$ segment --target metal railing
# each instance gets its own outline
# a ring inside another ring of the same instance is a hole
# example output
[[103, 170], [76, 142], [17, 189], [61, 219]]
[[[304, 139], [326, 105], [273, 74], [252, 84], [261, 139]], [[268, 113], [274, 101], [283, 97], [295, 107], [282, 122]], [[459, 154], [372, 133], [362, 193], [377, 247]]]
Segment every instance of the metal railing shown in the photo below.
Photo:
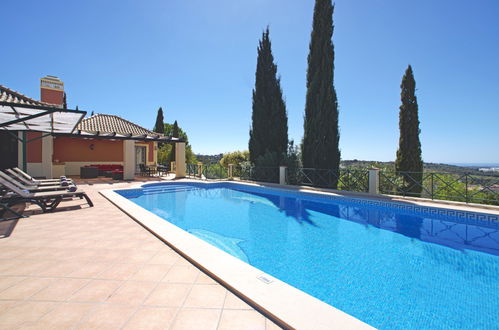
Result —
[[329, 169], [301, 168], [287, 169], [287, 183], [294, 185], [307, 185], [315, 187], [320, 187], [359, 192], [367, 192], [369, 183], [369, 174], [368, 170], [354, 169], [340, 169], [337, 171]]
[[191, 164], [187, 164], [186, 172], [187, 176], [191, 177], [195, 177], [203, 179], [228, 179], [228, 172], [226, 168], [218, 164], [209, 164], [205, 165]]
[[380, 192], [384, 194], [388, 194], [435, 199], [459, 201], [469, 203], [479, 203], [499, 205], [499, 175], [457, 174], [452, 173], [430, 172], [399, 172], [384, 170], [380, 172]]
[[237, 174], [240, 174], [239, 177], [242, 180], [257, 181], [262, 182], [279, 183], [279, 167], [266, 167], [246, 166], [244, 167], [236, 166], [233, 176], [237, 178]]
[[[462, 174], [435, 172], [396, 172], [392, 170], [384, 169], [379, 171], [379, 193], [386, 194], [465, 202], [499, 205], [499, 174]], [[356, 192], [369, 192], [369, 169], [349, 169], [342, 168], [337, 171], [330, 169], [300, 168], [286, 168], [286, 183], [292, 185], [301, 185], [342, 190]], [[232, 178], [251, 181], [279, 183], [280, 168], [276, 167], [232, 166]], [[201, 179], [229, 179], [229, 170], [218, 164], [202, 165]], [[187, 175], [193, 177], [200, 177], [198, 164], [189, 164], [187, 168]]]

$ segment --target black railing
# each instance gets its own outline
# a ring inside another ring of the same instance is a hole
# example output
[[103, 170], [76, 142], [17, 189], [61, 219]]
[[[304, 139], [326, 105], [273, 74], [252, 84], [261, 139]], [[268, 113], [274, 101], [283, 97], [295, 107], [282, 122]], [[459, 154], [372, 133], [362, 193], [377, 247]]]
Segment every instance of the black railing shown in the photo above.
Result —
[[218, 164], [213, 164], [201, 165], [201, 174], [200, 171], [200, 165], [194, 164], [188, 164], [186, 170], [187, 176], [191, 177], [195, 177], [203, 179], [228, 179], [228, 173], [227, 169], [222, 166]]
[[[380, 193], [385, 194], [465, 202], [499, 205], [499, 174], [486, 174], [480, 175], [431, 172], [397, 172], [385, 169], [379, 171], [379, 185]], [[341, 169], [337, 171], [329, 169], [301, 168], [287, 168], [286, 173], [286, 183], [292, 185], [300, 185], [335, 189], [356, 192], [369, 192], [369, 169]], [[277, 167], [232, 166], [232, 178], [236, 179], [262, 182], [279, 183], [280, 169]], [[218, 164], [212, 165], [203, 165], [201, 179], [227, 179], [230, 171]], [[187, 165], [187, 175], [193, 177], [199, 177], [199, 170], [198, 165]]]
[[320, 187], [351, 191], [360, 192], [368, 192], [369, 173], [368, 170], [354, 169], [341, 169], [337, 171], [330, 169], [300, 168], [296, 168], [294, 169], [288, 169], [287, 174], [287, 183], [294, 185], [306, 185], [316, 187]]
[[[248, 166], [240, 167], [236, 166], [235, 168], [233, 177], [237, 178], [239, 177], [241, 180], [245, 180], [262, 182], [279, 183], [279, 167], [262, 167]], [[239, 176], [236, 174], [240, 174]]]
[[443, 173], [433, 172], [398, 172], [384, 170], [380, 172], [380, 192], [384, 194], [388, 194], [435, 199], [459, 201], [469, 203], [479, 203], [499, 205], [499, 175], [487, 175]]

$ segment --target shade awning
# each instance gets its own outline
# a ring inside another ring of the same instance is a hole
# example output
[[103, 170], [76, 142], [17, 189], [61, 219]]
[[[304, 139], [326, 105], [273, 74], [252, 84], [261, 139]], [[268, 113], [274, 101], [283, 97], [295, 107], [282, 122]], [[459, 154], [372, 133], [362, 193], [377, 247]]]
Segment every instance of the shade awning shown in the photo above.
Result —
[[115, 140], [130, 140], [146, 142], [155, 142], [170, 143], [185, 142], [185, 139], [159, 135], [137, 135], [127, 134], [111, 133], [89, 132], [77, 130], [73, 133], [55, 133], [54, 136], [68, 137], [77, 138], [96, 139]]
[[4, 102], [0, 102], [0, 129], [14, 131], [33, 131], [53, 133], [73, 133], [80, 122], [86, 114], [85, 111], [65, 109], [55, 107], [35, 105]]

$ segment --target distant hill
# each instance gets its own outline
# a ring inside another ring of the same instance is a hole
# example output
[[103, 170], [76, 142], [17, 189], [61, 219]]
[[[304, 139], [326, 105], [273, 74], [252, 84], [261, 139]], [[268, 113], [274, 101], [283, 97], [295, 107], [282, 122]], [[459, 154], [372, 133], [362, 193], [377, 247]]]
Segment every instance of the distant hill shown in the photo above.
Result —
[[[439, 163], [424, 163], [424, 170], [434, 172], [441, 172], [461, 174], [467, 173], [470, 174], [486, 174], [483, 172], [478, 170], [480, 167], [475, 167], [461, 166]], [[341, 166], [350, 168], [354, 168], [363, 169], [371, 167], [390, 168], [394, 169], [395, 165], [393, 161], [389, 162], [370, 161], [362, 160], [352, 160], [341, 160]], [[495, 172], [486, 172], [487, 175], [495, 176], [499, 176], [499, 173]]]
[[[461, 166], [439, 163], [424, 163], [424, 171], [452, 173], [459, 174], [485, 174], [489, 176], [495, 176], [499, 177], [499, 172], [486, 172], [478, 171], [479, 167], [465, 166]], [[342, 167], [347, 168], [364, 169], [372, 167], [394, 169], [394, 161], [388, 162], [362, 160], [342, 160], [340, 164]], [[218, 164], [224, 154], [208, 155], [196, 155], [198, 161], [202, 162], [205, 164]]]
[[196, 157], [199, 162], [201, 162], [206, 165], [211, 164], [215, 164], [219, 163], [219, 162], [223, 156], [223, 154], [209, 155], [205, 155], [197, 154]]

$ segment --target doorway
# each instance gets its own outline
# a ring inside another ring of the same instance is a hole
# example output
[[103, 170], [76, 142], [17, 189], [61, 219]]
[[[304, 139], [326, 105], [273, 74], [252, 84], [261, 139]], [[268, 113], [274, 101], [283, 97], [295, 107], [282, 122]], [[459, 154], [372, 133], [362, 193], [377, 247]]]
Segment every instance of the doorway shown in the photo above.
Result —
[[135, 158], [136, 170], [135, 168], [136, 173], [140, 173], [141, 172], [140, 165], [144, 165], [146, 164], [146, 160], [147, 150], [145, 146], [135, 146]]
[[15, 136], [17, 135], [17, 131], [0, 131], [0, 169], [3, 170], [10, 168], [17, 167], [18, 165], [18, 141]]

